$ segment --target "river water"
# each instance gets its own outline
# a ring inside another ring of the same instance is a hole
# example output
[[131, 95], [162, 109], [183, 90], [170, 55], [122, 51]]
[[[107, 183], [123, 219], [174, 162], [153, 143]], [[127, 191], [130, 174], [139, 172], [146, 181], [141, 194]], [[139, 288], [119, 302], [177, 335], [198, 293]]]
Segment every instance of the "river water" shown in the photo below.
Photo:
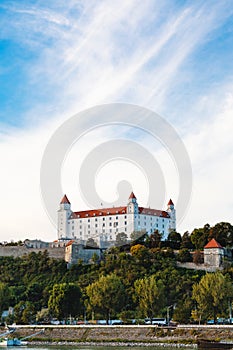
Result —
[[170, 350], [181, 349], [192, 350], [195, 348], [191, 347], [179, 348], [172, 346], [143, 346], [119, 346], [121, 347], [115, 346], [91, 346], [85, 345], [87, 346], [81, 345], [72, 345], [74, 346], [69, 345], [69, 346], [64, 345], [62, 346], [52, 345], [50, 346], [33, 346], [21, 347], [17, 347], [18, 350], [54, 350], [105, 350], [125, 350], [131, 348], [133, 348], [133, 350], [141, 350], [145, 349], [152, 350]]

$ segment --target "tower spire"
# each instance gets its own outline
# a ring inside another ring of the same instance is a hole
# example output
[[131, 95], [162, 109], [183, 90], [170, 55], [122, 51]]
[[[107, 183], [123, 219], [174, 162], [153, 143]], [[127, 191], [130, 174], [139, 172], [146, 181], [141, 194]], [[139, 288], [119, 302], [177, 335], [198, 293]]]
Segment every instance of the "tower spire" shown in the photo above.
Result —
[[62, 199], [60, 203], [61, 204], [70, 204], [70, 202], [67, 196], [65, 195], [67, 194], [65, 194]]

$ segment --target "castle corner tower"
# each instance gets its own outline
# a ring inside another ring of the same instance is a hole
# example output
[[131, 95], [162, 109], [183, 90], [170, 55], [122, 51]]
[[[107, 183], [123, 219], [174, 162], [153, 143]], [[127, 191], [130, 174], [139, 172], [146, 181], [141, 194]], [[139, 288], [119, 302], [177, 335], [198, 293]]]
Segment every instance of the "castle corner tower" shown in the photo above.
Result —
[[71, 204], [66, 195], [64, 195], [60, 203], [60, 207], [58, 211], [58, 239], [69, 239], [68, 224], [68, 220], [72, 213], [71, 208]]

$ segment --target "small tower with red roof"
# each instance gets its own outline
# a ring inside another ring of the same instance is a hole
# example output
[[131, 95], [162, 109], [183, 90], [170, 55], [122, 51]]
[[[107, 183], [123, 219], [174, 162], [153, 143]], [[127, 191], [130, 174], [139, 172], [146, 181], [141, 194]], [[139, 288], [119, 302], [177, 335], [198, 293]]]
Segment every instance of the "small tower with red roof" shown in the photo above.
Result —
[[132, 214], [138, 214], [138, 206], [137, 199], [134, 193], [132, 191], [128, 199], [127, 212], [127, 213]]
[[214, 268], [218, 268], [221, 267], [223, 261], [224, 253], [224, 248], [220, 245], [222, 244], [218, 243], [214, 238], [206, 244], [204, 248], [204, 263], [206, 266], [210, 266]]
[[170, 217], [169, 228], [172, 232], [172, 230], [176, 230], [176, 212], [173, 201], [170, 199], [167, 205], [167, 212], [169, 215]]
[[71, 208], [71, 204], [68, 198], [65, 193], [60, 203], [60, 207], [58, 211], [58, 226], [57, 224], [58, 230], [58, 239], [67, 239], [69, 235], [68, 224], [68, 220], [72, 213]]

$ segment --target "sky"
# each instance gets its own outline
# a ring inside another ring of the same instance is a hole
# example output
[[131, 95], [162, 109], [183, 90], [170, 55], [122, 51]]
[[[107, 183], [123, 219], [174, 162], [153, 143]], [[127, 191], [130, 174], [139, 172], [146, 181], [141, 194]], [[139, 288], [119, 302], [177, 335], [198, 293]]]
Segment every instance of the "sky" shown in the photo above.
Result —
[[[143, 0], [112, 1], [52, 0], [48, 1], [36, 0], [0, 0], [0, 115], [1, 199], [0, 210], [1, 216], [0, 241], [21, 240], [28, 238], [52, 241], [57, 238], [56, 223], [51, 221], [41, 191], [40, 178], [41, 164], [46, 147], [56, 131], [73, 116], [89, 108], [103, 104], [122, 103], [140, 106], [158, 114], [176, 131], [187, 150], [192, 168], [192, 194], [184, 216], [176, 228], [181, 234], [208, 223], [212, 225], [222, 221], [233, 223], [233, 184], [233, 11], [232, 0], [189, 1], [181, 0]], [[89, 132], [70, 146], [61, 169], [62, 192], [67, 194], [74, 211], [89, 209], [81, 190], [78, 175], [83, 162], [91, 151], [96, 149], [101, 143], [121, 138], [144, 146], [153, 156], [159, 165], [166, 185], [162, 210], [171, 197], [176, 205], [181, 187], [178, 180], [179, 173], [168, 149], [141, 131], [131, 128], [110, 125]], [[140, 205], [146, 205], [150, 190], [144, 169], [128, 156], [128, 160], [117, 159], [100, 164], [97, 173], [93, 174], [97, 193], [105, 201], [113, 202], [117, 197], [117, 184], [124, 179], [131, 183]], [[129, 194], [125, 193], [125, 203]]]

